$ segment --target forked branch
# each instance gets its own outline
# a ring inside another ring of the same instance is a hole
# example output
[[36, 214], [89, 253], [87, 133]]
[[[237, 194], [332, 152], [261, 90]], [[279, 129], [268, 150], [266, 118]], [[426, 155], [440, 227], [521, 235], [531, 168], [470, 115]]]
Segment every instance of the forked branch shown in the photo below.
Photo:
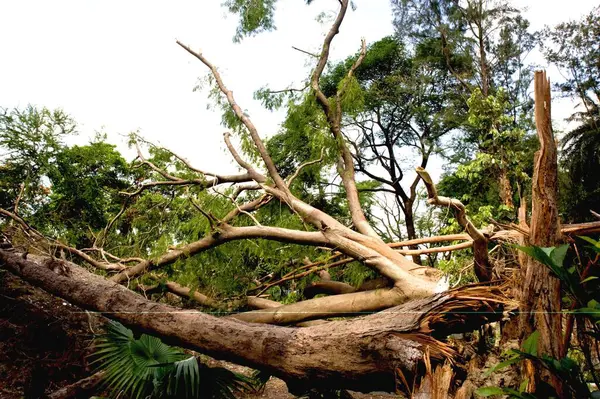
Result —
[[275, 183], [276, 187], [285, 192], [289, 192], [287, 187], [278, 172], [275, 165], [270, 156], [263, 142], [258, 133], [258, 131], [248, 116], [243, 111], [236, 102], [233, 96], [233, 92], [226, 87], [216, 67], [205, 58], [201, 52], [196, 52], [186, 45], [177, 40], [176, 43], [198, 59], [209, 68], [221, 92], [226, 96], [227, 100], [235, 114], [248, 130], [253, 141], [271, 177]]
[[451, 208], [453, 210], [455, 217], [458, 222], [473, 239], [473, 245], [475, 272], [480, 281], [490, 281], [492, 278], [492, 272], [493, 268], [488, 255], [488, 240], [484, 234], [476, 228], [466, 215], [466, 210], [464, 205], [458, 200], [437, 195], [437, 191], [430, 176], [426, 170], [417, 166], [416, 171], [423, 181], [426, 187], [428, 194], [428, 204]]

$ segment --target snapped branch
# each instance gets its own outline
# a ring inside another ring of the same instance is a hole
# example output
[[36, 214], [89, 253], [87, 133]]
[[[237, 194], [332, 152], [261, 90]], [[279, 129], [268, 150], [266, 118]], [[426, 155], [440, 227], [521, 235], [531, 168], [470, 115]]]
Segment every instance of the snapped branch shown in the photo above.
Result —
[[428, 204], [451, 208], [458, 222], [473, 239], [473, 249], [475, 260], [475, 272], [480, 281], [490, 281], [492, 278], [492, 265], [488, 255], [488, 239], [481, 231], [476, 228], [466, 215], [466, 210], [464, 204], [458, 200], [437, 195], [437, 191], [429, 174], [424, 168], [417, 167], [416, 171], [423, 181], [428, 193]]

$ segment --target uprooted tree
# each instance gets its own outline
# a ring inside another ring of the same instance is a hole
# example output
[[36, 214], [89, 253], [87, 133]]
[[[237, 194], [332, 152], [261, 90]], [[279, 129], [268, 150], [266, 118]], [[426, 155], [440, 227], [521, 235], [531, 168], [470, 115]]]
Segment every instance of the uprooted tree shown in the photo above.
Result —
[[[123, 204], [86, 249], [48, 238], [20, 216], [18, 206], [0, 211], [9, 221], [9, 228], [21, 241], [12, 251], [0, 250], [2, 266], [27, 281], [82, 308], [100, 312], [133, 328], [160, 337], [165, 341], [219, 358], [267, 371], [285, 380], [292, 391], [299, 392], [308, 387], [349, 388], [360, 390], [412, 390], [412, 381], [434, 365], [447, 362], [460, 368], [461, 358], [446, 339], [450, 334], [471, 331], [488, 322], [499, 320], [522, 299], [534, 316], [522, 320], [525, 329], [542, 329], [542, 348], [558, 356], [563, 349], [554, 347], [561, 321], [541, 319], [536, 312], [557, 311], [557, 284], [549, 273], [531, 263], [525, 269], [524, 287], [511, 291], [503, 282], [487, 250], [491, 241], [503, 241], [552, 245], [563, 235], [598, 230], [598, 223], [559, 227], [556, 210], [556, 150], [549, 123], [549, 88], [544, 73], [536, 75], [536, 109], [541, 147], [536, 163], [531, 231], [526, 223], [509, 230], [480, 230], [469, 220], [461, 201], [439, 196], [429, 174], [421, 167], [417, 171], [428, 192], [429, 204], [450, 209], [466, 233], [410, 240], [398, 243], [386, 243], [375, 231], [363, 209], [355, 175], [355, 158], [342, 131], [343, 101], [366, 54], [365, 42], [334, 94], [325, 95], [320, 82], [327, 63], [332, 42], [337, 35], [350, 1], [341, 0], [339, 12], [326, 36], [308, 85], [333, 143], [332, 151], [341, 180], [350, 223], [346, 223], [294, 193], [294, 181], [304, 169], [323, 161], [323, 154], [298, 166], [296, 171], [283, 178], [255, 125], [238, 104], [216, 68], [203, 54], [178, 41], [179, 45], [208, 68], [220, 98], [240, 124], [245, 151], [237, 150], [228, 132], [223, 136], [228, 150], [243, 172], [229, 176], [200, 170], [178, 155], [151, 146], [152, 152], [175, 158], [181, 167], [177, 172], [147, 158], [143, 152], [144, 141], [135, 135], [132, 140], [138, 151], [138, 165], [161, 178], [152, 179], [136, 176], [133, 191], [122, 192]], [[165, 290], [192, 299], [204, 307], [225, 311], [239, 304], [258, 310], [217, 317], [198, 311], [191, 312], [150, 300], [128, 288], [131, 284], [149, 292], [155, 288], [136, 283], [140, 279], [228, 243], [244, 240], [264, 240], [329, 250], [327, 258], [316, 262], [308, 259], [291, 273], [258, 281], [251, 291], [226, 303], [172, 281], [161, 282]], [[210, 230], [195, 242], [180, 242], [162, 254], [144, 257], [109, 254], [110, 233], [122, 218], [129, 218], [128, 209], [144, 192], [165, 187], [182, 189], [176, 193], [205, 218]], [[444, 252], [471, 247], [474, 253], [474, 272], [481, 283], [450, 290], [440, 280], [440, 273], [433, 267], [414, 264], [405, 256], [431, 252]], [[289, 304], [277, 303], [263, 294], [285, 281], [320, 272], [321, 280], [306, 288], [312, 298]], [[377, 284], [357, 287], [330, 278], [325, 270], [357, 261], [382, 278]], [[274, 202], [288, 209], [300, 228], [263, 225], [253, 214]], [[201, 191], [211, 190], [228, 213], [217, 216], [196, 200]], [[457, 244], [425, 249], [401, 249], [419, 244], [461, 241]], [[57, 255], [65, 252], [82, 264], [101, 271], [102, 277]], [[459, 386], [446, 379], [445, 391], [454, 390]], [[430, 389], [435, 380], [423, 379], [423, 389]], [[53, 266], [55, 262], [66, 266], [66, 273]], [[382, 312], [355, 318], [349, 316], [378, 311]], [[542, 238], [542, 227], [553, 233]], [[256, 162], [247, 160], [250, 153]]]

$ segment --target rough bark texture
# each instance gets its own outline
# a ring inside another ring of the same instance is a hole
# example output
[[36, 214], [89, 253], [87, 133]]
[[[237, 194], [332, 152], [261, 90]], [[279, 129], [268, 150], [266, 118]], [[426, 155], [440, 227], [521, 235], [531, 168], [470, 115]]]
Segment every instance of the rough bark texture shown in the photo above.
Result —
[[426, 349], [431, 359], [440, 361], [455, 356], [454, 350], [437, 339], [452, 333], [471, 330], [480, 324], [501, 318], [505, 301], [498, 288], [490, 287], [468, 287], [416, 301], [375, 314], [347, 321], [337, 321], [302, 329], [256, 324], [250, 324], [226, 318], [220, 318], [149, 301], [122, 286], [70, 264], [71, 276], [67, 277], [56, 274], [39, 263], [23, 259], [20, 254], [0, 250], [0, 261], [4, 268], [35, 285], [80, 307], [100, 312], [133, 328], [162, 338], [165, 342], [199, 351], [220, 359], [266, 370], [300, 388], [319, 386], [353, 388], [358, 390], [395, 389], [395, 376], [398, 369], [409, 375], [417, 368]]
[[[551, 127], [550, 98], [550, 84], [544, 72], [538, 70], [535, 74], [535, 117], [540, 146], [540, 150], [536, 153], [534, 161], [534, 175], [532, 181], [532, 211], [529, 244], [548, 248], [555, 245], [560, 241], [561, 234], [557, 202], [558, 179], [557, 174], [557, 150]], [[551, 274], [550, 269], [531, 258], [526, 263], [522, 289], [522, 308], [521, 329], [526, 336], [537, 329], [540, 333], [540, 352], [559, 359], [562, 352], [560, 347], [562, 339], [560, 281]], [[559, 392], [560, 388], [558, 381], [549, 381]], [[532, 374], [539, 374], [539, 370], [529, 368]], [[530, 375], [530, 381], [534, 381], [537, 375]]]
[[[409, 201], [405, 201], [404, 206], [405, 211], [404, 213], [408, 239], [412, 240], [417, 238], [417, 232], [416, 234], [414, 215], [413, 204], [413, 200]], [[414, 263], [420, 265], [422, 264], [420, 255], [416, 254], [412, 254], [412, 259]], [[408, 247], [412, 250], [418, 250], [418, 246], [415, 245]]]
[[502, 202], [504, 205], [510, 208], [514, 208], [512, 188], [510, 182], [507, 169], [504, 166], [500, 171], [499, 177], [500, 195]]
[[102, 382], [105, 373], [101, 371], [90, 376], [58, 390], [47, 396], [50, 399], [73, 399], [87, 397], [97, 392], [98, 388]]

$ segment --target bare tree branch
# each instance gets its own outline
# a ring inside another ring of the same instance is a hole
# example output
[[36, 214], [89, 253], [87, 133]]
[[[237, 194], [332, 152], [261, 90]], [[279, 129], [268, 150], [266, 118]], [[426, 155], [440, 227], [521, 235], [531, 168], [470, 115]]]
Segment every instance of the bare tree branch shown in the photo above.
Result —
[[230, 132], [225, 132], [224, 135], [224, 139], [227, 147], [230, 152], [235, 160], [241, 167], [245, 169], [252, 178], [254, 180], [258, 183], [263, 183], [267, 181], [266, 177], [256, 171], [254, 167], [247, 162], [243, 160], [236, 150], [232, 144], [230, 140]]
[[452, 208], [458, 222], [472, 238], [474, 242], [473, 247], [475, 262], [475, 272], [480, 281], [490, 281], [492, 278], [492, 265], [488, 255], [488, 240], [482, 232], [476, 228], [466, 215], [466, 210], [463, 204], [459, 200], [439, 196], [431, 178], [425, 169], [418, 167], [416, 171], [423, 181], [426, 187], [429, 197], [428, 202], [429, 204]]
[[324, 147], [323, 149], [322, 147], [320, 156], [317, 160], [308, 161], [300, 165], [297, 169], [292, 176], [289, 177], [287, 183], [288, 187], [290, 186], [297, 177], [302, 170], [307, 167], [318, 163], [322, 162], [324, 155]]
[[53, 239], [47, 237], [29, 225], [27, 222], [17, 215], [5, 210], [5, 209], [0, 208], [0, 214], [5, 216], [18, 223], [25, 232], [33, 233], [37, 238], [46, 242], [52, 247], [65, 250], [74, 255], [75, 255], [89, 264], [99, 269], [110, 271], [120, 271], [126, 269], [126, 266], [119, 263], [115, 264], [108, 262], [101, 262], [94, 259], [85, 253], [75, 248], [68, 246]]
[[318, 58], [319, 56], [318, 54], [312, 53], [294, 46], [291, 46], [292, 48], [293, 49], [300, 52], [308, 55], [315, 58]]
[[209, 68], [220, 90], [226, 97], [232, 109], [238, 118], [248, 130], [253, 141], [271, 177], [275, 183], [276, 187], [285, 193], [290, 192], [279, 174], [256, 128], [252, 122], [235, 101], [233, 94], [225, 85], [216, 67], [209, 62], [200, 52], [196, 52], [179, 41], [176, 43], [198, 59]]

